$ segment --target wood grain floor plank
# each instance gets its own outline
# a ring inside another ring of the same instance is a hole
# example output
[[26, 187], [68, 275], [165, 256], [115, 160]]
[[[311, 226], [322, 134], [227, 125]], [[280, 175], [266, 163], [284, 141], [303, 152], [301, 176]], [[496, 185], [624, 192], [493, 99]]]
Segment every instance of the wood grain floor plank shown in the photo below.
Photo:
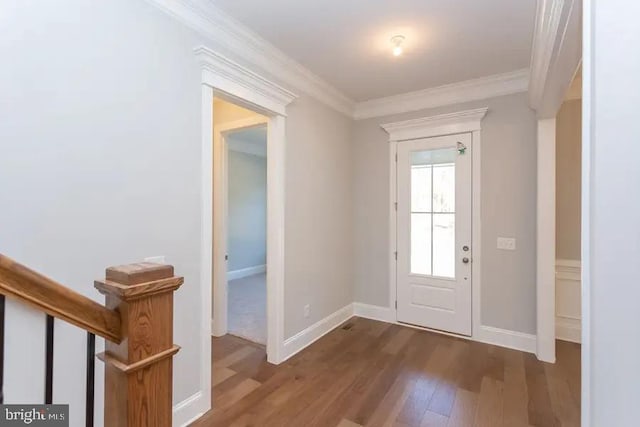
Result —
[[420, 330], [353, 317], [348, 321], [278, 367], [267, 363], [264, 347], [230, 336], [212, 339], [212, 410], [191, 425], [203, 427], [352, 427], [356, 426], [439, 427], [501, 426], [508, 427], [579, 427], [580, 345], [559, 342], [556, 365], [544, 364], [533, 355]]
[[490, 377], [484, 377], [481, 386], [481, 390], [479, 395], [474, 425], [476, 427], [499, 427], [503, 426], [503, 406], [504, 402], [503, 391], [503, 383]]
[[476, 413], [478, 400], [478, 394], [474, 392], [471, 392], [461, 388], [460, 387], [457, 391], [452, 410], [447, 427], [468, 427], [473, 425]]

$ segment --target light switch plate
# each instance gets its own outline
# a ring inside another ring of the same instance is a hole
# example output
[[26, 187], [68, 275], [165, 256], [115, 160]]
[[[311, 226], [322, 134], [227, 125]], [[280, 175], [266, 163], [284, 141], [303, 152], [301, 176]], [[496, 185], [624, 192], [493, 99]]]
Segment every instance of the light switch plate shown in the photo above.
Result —
[[148, 262], [160, 264], [165, 264], [165, 256], [152, 256], [154, 257], [149, 257], [143, 259], [145, 260], [143, 261]]
[[497, 247], [498, 249], [507, 250], [516, 250], [516, 239], [512, 238], [498, 237], [497, 240]]

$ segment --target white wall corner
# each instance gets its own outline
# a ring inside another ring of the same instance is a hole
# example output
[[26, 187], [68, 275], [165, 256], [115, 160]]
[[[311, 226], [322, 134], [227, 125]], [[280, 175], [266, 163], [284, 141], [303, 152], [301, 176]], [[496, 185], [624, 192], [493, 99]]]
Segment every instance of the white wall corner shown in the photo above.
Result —
[[357, 120], [403, 113], [425, 109], [468, 102], [517, 93], [526, 92], [529, 84], [529, 73], [528, 68], [511, 72], [489, 76], [426, 89], [357, 103], [355, 107], [354, 118]]
[[306, 93], [339, 112], [352, 117], [354, 108], [354, 102], [334, 87], [288, 56], [254, 32], [216, 7], [210, 0], [145, 0], [209, 40], [247, 63], [257, 67], [271, 75], [276, 77], [285, 84]]
[[531, 107], [536, 110], [540, 118], [550, 118], [555, 116], [564, 98], [581, 63], [582, 53], [581, 36], [582, 0], [538, 0], [537, 10], [530, 65], [531, 75], [528, 89]]
[[284, 341], [283, 356], [282, 362], [287, 360], [339, 326], [346, 321], [353, 317], [354, 311], [353, 304], [349, 304], [317, 322]]

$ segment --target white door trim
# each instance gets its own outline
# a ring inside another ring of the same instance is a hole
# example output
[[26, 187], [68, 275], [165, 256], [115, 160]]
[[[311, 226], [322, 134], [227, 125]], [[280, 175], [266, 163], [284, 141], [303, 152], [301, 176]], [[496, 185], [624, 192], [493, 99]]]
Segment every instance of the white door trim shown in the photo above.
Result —
[[397, 214], [396, 210], [397, 196], [397, 145], [400, 141], [468, 132], [472, 135], [472, 245], [473, 262], [472, 273], [472, 339], [480, 341], [485, 339], [481, 323], [481, 246], [481, 122], [489, 108], [482, 108], [451, 113], [380, 125], [389, 135], [390, 171], [390, 207], [389, 236], [390, 240], [389, 253], [389, 306], [392, 313], [392, 319], [397, 322], [396, 294], [397, 290], [397, 264], [396, 260], [397, 244]]
[[213, 255], [213, 144], [214, 137], [213, 122], [213, 96], [221, 96], [268, 117], [267, 178], [268, 182], [267, 199], [267, 322], [268, 336], [267, 349], [268, 361], [277, 364], [283, 360], [284, 344], [284, 237], [285, 193], [285, 122], [286, 106], [295, 99], [296, 95], [248, 69], [205, 47], [201, 46], [193, 50], [202, 66], [201, 81], [202, 98], [201, 191], [201, 260], [200, 284], [201, 290], [201, 370], [200, 387], [205, 411], [210, 409], [211, 395], [211, 334]]
[[228, 220], [228, 145], [224, 136], [231, 131], [249, 128], [268, 124], [268, 117], [257, 115], [251, 117], [221, 124], [214, 127], [213, 152], [213, 212], [223, 212], [224, 215], [213, 215], [213, 296], [212, 335], [218, 337], [225, 335], [228, 331], [228, 299], [227, 286], [228, 280], [226, 256], [228, 252], [227, 244]]
[[[582, 2], [578, 0], [538, 0], [535, 29], [532, 46], [532, 53], [530, 66], [531, 74], [529, 89], [530, 106], [536, 110], [538, 118], [537, 197], [537, 265], [536, 278], [537, 358], [547, 362], [555, 362], [555, 181], [549, 178], [555, 175], [555, 118], [581, 62], [582, 54], [580, 27], [582, 11]], [[583, 370], [583, 380], [586, 374]], [[583, 386], [588, 383], [583, 381]]]

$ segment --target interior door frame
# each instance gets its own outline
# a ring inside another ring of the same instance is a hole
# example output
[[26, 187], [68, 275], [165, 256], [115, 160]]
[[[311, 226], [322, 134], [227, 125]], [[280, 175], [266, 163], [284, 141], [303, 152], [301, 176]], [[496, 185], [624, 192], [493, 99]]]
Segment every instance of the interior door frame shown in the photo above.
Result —
[[214, 96], [220, 96], [268, 117], [267, 176], [268, 183], [267, 206], [267, 278], [269, 285], [267, 292], [267, 326], [268, 330], [267, 359], [270, 363], [279, 364], [284, 360], [284, 306], [285, 228], [286, 107], [298, 97], [293, 93], [251, 70], [204, 46], [194, 48], [194, 53], [201, 66], [201, 170], [200, 193], [201, 198], [200, 251], [200, 273], [199, 282], [201, 299], [199, 332], [200, 336], [200, 389], [193, 397], [198, 412], [203, 413], [211, 409], [211, 328], [213, 285], [213, 180]]
[[398, 145], [404, 141], [464, 133], [471, 133], [472, 155], [472, 240], [471, 244], [472, 252], [472, 326], [471, 337], [463, 336], [437, 330], [432, 331], [486, 342], [490, 337], [484, 336], [481, 321], [481, 233], [481, 122], [488, 110], [488, 106], [476, 109], [419, 118], [405, 121], [382, 124], [381, 126], [389, 135], [389, 171], [390, 175], [389, 238], [389, 309], [391, 313], [391, 320], [397, 323], [397, 220], [397, 153]]
[[[222, 215], [214, 215], [213, 222], [213, 312], [218, 314], [212, 316], [211, 327], [213, 336], [219, 337], [228, 333], [228, 262], [226, 257], [228, 251], [228, 144], [225, 137], [229, 132], [261, 126], [268, 125], [268, 118], [257, 113], [253, 116], [230, 122], [220, 124], [214, 127], [213, 154], [214, 173], [213, 194], [213, 202], [214, 212], [222, 212]], [[267, 277], [266, 287], [270, 288]], [[267, 329], [267, 342], [270, 333]], [[267, 178], [267, 190], [269, 187], [269, 183]], [[269, 143], [267, 139], [267, 148]]]

